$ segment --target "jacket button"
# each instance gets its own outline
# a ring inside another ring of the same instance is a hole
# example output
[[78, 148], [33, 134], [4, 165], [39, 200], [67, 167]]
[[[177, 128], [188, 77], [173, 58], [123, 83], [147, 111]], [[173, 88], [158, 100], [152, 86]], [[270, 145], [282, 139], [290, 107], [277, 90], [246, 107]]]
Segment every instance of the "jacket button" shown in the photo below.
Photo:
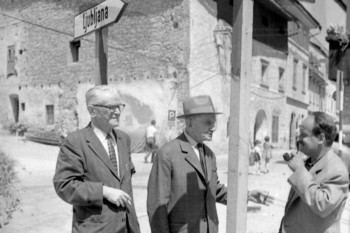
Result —
[[123, 217], [122, 222], [125, 222], [127, 220], [124, 218]]
[[207, 220], [208, 219], [204, 218], [203, 221], [206, 222]]

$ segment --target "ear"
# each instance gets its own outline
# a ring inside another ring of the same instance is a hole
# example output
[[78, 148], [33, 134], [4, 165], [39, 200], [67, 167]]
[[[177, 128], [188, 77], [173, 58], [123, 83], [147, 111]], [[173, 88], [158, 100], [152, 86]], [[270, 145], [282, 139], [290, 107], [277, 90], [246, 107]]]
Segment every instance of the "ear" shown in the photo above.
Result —
[[90, 115], [92, 117], [96, 116], [95, 110], [92, 106], [88, 106], [87, 108]]
[[325, 134], [323, 133], [322, 133], [318, 136], [319, 142], [319, 144], [322, 144], [326, 142]]

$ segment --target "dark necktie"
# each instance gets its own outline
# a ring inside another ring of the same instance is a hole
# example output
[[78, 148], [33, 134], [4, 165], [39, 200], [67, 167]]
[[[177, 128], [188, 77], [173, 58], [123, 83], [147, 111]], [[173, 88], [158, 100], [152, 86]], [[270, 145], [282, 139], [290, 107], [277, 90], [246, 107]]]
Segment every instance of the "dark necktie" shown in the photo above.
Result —
[[197, 147], [199, 151], [199, 155], [200, 161], [203, 171], [205, 175], [206, 180], [207, 178], [207, 172], [205, 159], [203, 145], [202, 143], [198, 143], [197, 146]]
[[110, 159], [114, 167], [117, 172], [118, 175], [118, 165], [116, 157], [116, 155], [113, 143], [113, 139], [109, 133], [106, 138], [108, 143], [108, 148]]

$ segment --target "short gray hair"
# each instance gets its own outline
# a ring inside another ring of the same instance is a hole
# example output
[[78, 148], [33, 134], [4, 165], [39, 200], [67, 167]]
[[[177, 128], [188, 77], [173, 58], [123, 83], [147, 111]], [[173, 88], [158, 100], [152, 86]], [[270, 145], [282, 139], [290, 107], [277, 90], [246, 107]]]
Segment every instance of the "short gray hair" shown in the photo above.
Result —
[[114, 93], [118, 95], [119, 95], [117, 90], [116, 90], [110, 86], [106, 85], [97, 85], [88, 90], [85, 95], [86, 103], [87, 107], [88, 106], [91, 100], [95, 98], [104, 93]]

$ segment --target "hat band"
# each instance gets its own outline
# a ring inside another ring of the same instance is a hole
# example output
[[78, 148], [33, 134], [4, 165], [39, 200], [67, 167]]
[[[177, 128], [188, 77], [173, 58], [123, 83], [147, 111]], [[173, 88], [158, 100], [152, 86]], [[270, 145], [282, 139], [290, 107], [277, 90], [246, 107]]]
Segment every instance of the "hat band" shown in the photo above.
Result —
[[215, 113], [215, 109], [210, 106], [202, 106], [198, 107], [189, 109], [187, 109], [184, 111], [184, 115], [196, 114], [207, 113]]

